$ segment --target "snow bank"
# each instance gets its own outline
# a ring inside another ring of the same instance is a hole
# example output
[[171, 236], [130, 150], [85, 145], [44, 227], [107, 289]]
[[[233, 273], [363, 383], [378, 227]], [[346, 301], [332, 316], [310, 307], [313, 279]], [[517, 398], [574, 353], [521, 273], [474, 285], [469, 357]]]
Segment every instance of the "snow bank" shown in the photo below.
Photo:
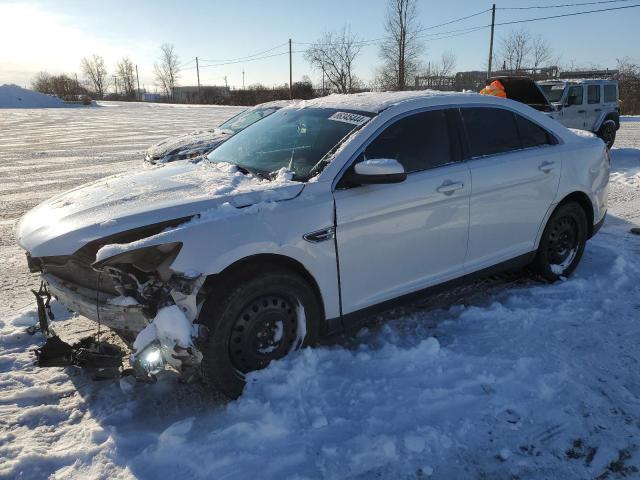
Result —
[[0, 87], [0, 108], [61, 108], [70, 107], [71, 105], [65, 103], [59, 98], [26, 89], [14, 84], [5, 84]]

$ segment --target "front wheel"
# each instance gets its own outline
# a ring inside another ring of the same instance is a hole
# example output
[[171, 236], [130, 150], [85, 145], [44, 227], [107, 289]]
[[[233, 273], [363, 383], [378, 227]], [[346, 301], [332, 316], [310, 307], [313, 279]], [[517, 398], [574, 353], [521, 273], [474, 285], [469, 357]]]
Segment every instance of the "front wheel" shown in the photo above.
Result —
[[612, 120], [606, 120], [602, 125], [598, 131], [597, 136], [602, 139], [605, 143], [607, 148], [611, 149], [615, 141], [617, 128], [616, 123]]
[[272, 361], [281, 358], [304, 345], [311, 345], [317, 341], [322, 310], [314, 291], [302, 277], [292, 272], [276, 267], [262, 266], [262, 268], [249, 268], [233, 276], [225, 287], [214, 289], [205, 302], [198, 320], [209, 328], [209, 336], [203, 348], [202, 375], [205, 381], [228, 397], [237, 398], [245, 388], [245, 374], [264, 368]]
[[533, 266], [541, 276], [550, 281], [555, 281], [562, 277], [570, 276], [577, 266], [582, 256], [587, 241], [587, 217], [582, 207], [577, 202], [568, 202], [558, 207], [553, 213], [546, 226], [542, 236]]

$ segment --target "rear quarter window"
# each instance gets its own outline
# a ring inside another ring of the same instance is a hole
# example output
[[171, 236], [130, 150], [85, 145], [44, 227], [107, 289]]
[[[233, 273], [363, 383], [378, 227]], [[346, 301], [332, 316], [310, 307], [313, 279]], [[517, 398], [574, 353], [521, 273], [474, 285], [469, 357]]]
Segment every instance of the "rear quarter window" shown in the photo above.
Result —
[[604, 101], [607, 103], [614, 103], [617, 101], [617, 97], [616, 86], [614, 85], [604, 85]]

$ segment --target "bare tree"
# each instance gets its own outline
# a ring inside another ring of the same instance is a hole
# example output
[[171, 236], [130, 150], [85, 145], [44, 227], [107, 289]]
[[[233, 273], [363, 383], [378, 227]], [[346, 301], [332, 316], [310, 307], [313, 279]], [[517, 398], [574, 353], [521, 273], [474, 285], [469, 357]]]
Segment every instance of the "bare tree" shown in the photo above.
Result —
[[179, 61], [176, 53], [175, 53], [173, 44], [163, 44], [161, 47], [161, 54], [159, 60], [154, 65], [154, 72], [157, 85], [161, 88], [167, 97], [173, 98], [173, 93], [180, 75]]
[[553, 52], [551, 47], [541, 35], [532, 40], [531, 55], [531, 66], [535, 69], [539, 68], [546, 64], [548, 65], [552, 60]]
[[305, 58], [313, 68], [321, 71], [337, 93], [350, 93], [361, 83], [353, 72], [354, 62], [361, 49], [361, 44], [356, 36], [350, 32], [350, 28], [344, 26], [341, 30], [325, 32], [323, 36], [305, 51]]
[[81, 63], [81, 69], [98, 98], [103, 98], [105, 92], [108, 86], [108, 72], [103, 58], [97, 54], [93, 54], [90, 58], [86, 57], [82, 58]]
[[129, 99], [133, 99], [135, 96], [135, 68], [133, 63], [128, 57], [124, 57], [116, 66], [116, 74], [118, 77], [122, 90], [122, 94]]
[[423, 50], [423, 46], [418, 37], [421, 27], [418, 21], [417, 0], [389, 0], [385, 25], [388, 38], [381, 44], [380, 53], [383, 64], [378, 76], [378, 83], [384, 88], [401, 90], [405, 89], [410, 79], [418, 73], [419, 65], [419, 57]]
[[531, 36], [528, 31], [523, 29], [519, 30], [512, 30], [506, 37], [502, 38], [498, 52], [498, 56], [502, 61], [507, 70], [516, 71], [516, 72], [526, 68], [526, 64], [532, 51], [532, 41]]
[[450, 51], [443, 52], [439, 63], [437, 67], [437, 74], [442, 77], [444, 77], [452, 75], [456, 66], [457, 59], [454, 53]]
[[619, 92], [621, 103], [622, 113], [629, 115], [636, 115], [640, 114], [640, 65], [627, 56], [621, 59], [617, 59], [617, 63], [619, 87]]

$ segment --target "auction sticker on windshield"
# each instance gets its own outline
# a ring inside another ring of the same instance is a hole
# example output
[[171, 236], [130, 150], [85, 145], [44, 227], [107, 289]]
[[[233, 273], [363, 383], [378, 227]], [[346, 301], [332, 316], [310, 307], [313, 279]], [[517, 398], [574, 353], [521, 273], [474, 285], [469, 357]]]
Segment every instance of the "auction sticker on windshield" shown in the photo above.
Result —
[[362, 115], [353, 113], [345, 112], [337, 112], [329, 117], [329, 120], [339, 121], [356, 125], [360, 126], [368, 121], [369, 117]]

